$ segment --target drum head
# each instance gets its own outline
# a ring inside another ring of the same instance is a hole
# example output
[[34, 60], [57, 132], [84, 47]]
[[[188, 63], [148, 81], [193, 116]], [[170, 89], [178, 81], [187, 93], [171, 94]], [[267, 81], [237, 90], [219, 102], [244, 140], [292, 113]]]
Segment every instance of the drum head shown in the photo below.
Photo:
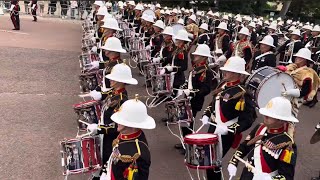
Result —
[[185, 136], [184, 141], [187, 144], [215, 144], [217, 142], [218, 138], [219, 137], [215, 134], [203, 133], [196, 133], [194, 134], [190, 134]]
[[295, 83], [293, 79], [289, 74], [284, 73], [280, 73], [272, 76], [263, 82], [260, 83], [257, 94], [256, 99], [257, 105], [258, 103], [259, 108], [265, 107], [268, 102], [273, 98], [282, 96], [281, 94], [286, 90], [295, 88]]

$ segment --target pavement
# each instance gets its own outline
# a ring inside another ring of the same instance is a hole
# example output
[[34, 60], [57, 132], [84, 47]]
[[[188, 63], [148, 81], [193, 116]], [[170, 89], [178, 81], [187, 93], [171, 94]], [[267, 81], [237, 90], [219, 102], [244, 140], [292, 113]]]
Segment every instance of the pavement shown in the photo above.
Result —
[[[78, 96], [79, 92], [78, 76], [80, 72], [78, 60], [81, 44], [81, 27], [79, 22], [57, 20], [53, 18], [39, 18], [39, 22], [32, 22], [32, 16], [21, 16], [21, 31], [10, 31], [13, 27], [8, 16], [0, 16], [0, 84], [0, 110], [2, 118], [0, 118], [0, 157], [1, 161], [0, 168], [0, 180], [10, 179], [23, 180], [54, 180], [63, 179], [62, 172], [59, 140], [74, 138], [77, 131], [76, 116], [71, 106], [82, 101]], [[190, 179], [183, 162], [184, 158], [172, 146], [180, 141], [172, 135], [160, 120], [166, 116], [164, 106], [160, 105], [159, 107], [147, 110], [157, 123], [156, 129], [145, 131], [148, 139], [152, 156], [149, 180], [181, 180]], [[295, 180], [305, 180], [318, 175], [320, 168], [320, 154], [319, 150], [320, 144], [310, 145], [309, 141], [314, 131], [314, 127], [319, 120], [320, 114], [318, 103], [313, 109], [303, 107], [300, 116], [296, 134], [296, 142], [298, 146], [298, 156]], [[142, 96], [147, 96], [143, 77], [138, 75], [138, 71], [134, 69], [132, 75], [140, 81], [138, 85], [128, 87], [129, 96], [134, 98], [134, 94], [138, 93]], [[67, 179], [87, 179], [88, 175], [74, 175]], [[224, 160], [224, 166], [226, 166], [233, 150], [232, 148]], [[212, 99], [208, 96], [205, 103], [206, 106]], [[193, 177], [197, 179], [194, 169], [192, 171]], [[238, 175], [242, 170], [242, 165], [238, 169]], [[262, 121], [260, 116], [255, 124]], [[177, 128], [173, 126], [173, 130], [177, 133]], [[196, 119], [200, 119], [201, 112]], [[197, 126], [201, 125], [198, 120]]]

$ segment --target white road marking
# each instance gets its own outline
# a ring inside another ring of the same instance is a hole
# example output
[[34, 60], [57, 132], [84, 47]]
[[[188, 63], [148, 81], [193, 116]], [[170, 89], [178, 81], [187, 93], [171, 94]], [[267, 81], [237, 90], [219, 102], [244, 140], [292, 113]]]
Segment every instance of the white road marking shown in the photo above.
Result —
[[8, 30], [0, 29], [0, 32], [4, 32], [17, 34], [26, 35], [31, 35], [28, 33], [20, 32], [16, 31], [12, 31]]

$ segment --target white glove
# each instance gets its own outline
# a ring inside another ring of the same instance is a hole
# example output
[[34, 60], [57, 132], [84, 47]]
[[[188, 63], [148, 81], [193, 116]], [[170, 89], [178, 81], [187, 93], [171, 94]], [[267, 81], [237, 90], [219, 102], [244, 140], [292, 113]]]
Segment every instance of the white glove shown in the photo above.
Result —
[[201, 123], [205, 125], [208, 124], [209, 120], [209, 117], [205, 115], [204, 115], [201, 120], [203, 122]]
[[224, 135], [228, 134], [228, 130], [227, 126], [217, 125], [216, 128], [215, 133], [217, 134]]
[[165, 69], [166, 67], [167, 71], [172, 72], [173, 70], [173, 66], [166, 66]]
[[98, 126], [98, 124], [90, 124], [87, 126], [87, 130], [92, 134], [97, 134]]
[[99, 61], [94, 61], [89, 64], [92, 66], [91, 69], [98, 69], [99, 67]]
[[161, 59], [160, 57], [156, 58], [153, 58], [152, 61], [154, 63], [159, 63]]
[[135, 33], [135, 34], [138, 38], [140, 35], [139, 33]]
[[189, 96], [190, 94], [190, 90], [188, 89], [184, 89], [183, 91], [186, 96]]
[[92, 36], [91, 38], [91, 42], [92, 40], [95, 44], [96, 41], [96, 38]]
[[182, 95], [183, 94], [183, 90], [179, 89], [177, 93], [177, 96], [175, 97], [178, 97]]
[[99, 92], [95, 90], [94, 91], [90, 91], [90, 93], [89, 93], [91, 97], [95, 100], [101, 100], [102, 96], [101, 92]]
[[97, 53], [97, 46], [93, 46], [91, 49], [92, 52]]
[[101, 91], [103, 92], [107, 92], [111, 90], [112, 89], [114, 88], [107, 88], [103, 86], [102, 88], [101, 86]]
[[11, 11], [14, 9], [15, 5], [12, 4], [10, 8], [10, 12]]
[[37, 4], [33, 4], [32, 9], [33, 11], [34, 9], [36, 5]]
[[165, 74], [165, 68], [164, 68], [160, 70], [159, 74], [161, 75]]
[[147, 50], [151, 50], [151, 46], [149, 45], [144, 48]]
[[254, 176], [252, 180], [272, 180], [272, 178], [268, 173], [264, 173], [260, 172], [258, 173], [254, 173]]
[[100, 180], [107, 180], [108, 178], [107, 179], [107, 174], [104, 172], [103, 172], [100, 177]]
[[300, 95], [300, 90], [298, 89], [290, 89], [288, 90], [283, 92], [282, 95], [284, 96], [299, 97]]
[[237, 168], [235, 165], [231, 164], [229, 164], [227, 168], [229, 173], [229, 176], [232, 177], [236, 176]]

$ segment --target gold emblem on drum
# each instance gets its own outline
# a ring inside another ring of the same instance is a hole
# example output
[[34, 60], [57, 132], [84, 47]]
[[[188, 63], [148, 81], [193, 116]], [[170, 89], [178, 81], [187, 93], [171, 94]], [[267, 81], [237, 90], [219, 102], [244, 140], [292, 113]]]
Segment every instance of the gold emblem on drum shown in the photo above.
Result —
[[273, 105], [272, 101], [269, 101], [267, 105], [266, 104], [266, 109], [271, 109]]

